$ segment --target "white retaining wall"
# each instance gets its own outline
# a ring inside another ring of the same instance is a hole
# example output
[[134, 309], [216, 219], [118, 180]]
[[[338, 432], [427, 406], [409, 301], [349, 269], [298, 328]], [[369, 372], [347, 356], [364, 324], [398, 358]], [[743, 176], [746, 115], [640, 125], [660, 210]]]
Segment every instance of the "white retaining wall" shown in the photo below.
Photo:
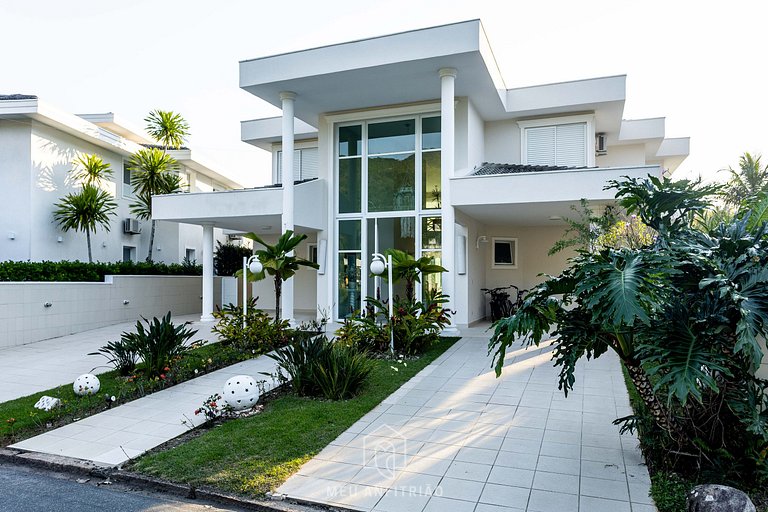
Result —
[[[93, 329], [117, 323], [135, 321], [141, 316], [149, 317], [165, 315], [169, 310], [174, 315], [201, 313], [202, 278], [198, 276], [106, 276], [104, 282], [0, 282], [0, 348], [18, 345]], [[221, 295], [221, 278], [215, 278], [214, 304], [219, 304]]]

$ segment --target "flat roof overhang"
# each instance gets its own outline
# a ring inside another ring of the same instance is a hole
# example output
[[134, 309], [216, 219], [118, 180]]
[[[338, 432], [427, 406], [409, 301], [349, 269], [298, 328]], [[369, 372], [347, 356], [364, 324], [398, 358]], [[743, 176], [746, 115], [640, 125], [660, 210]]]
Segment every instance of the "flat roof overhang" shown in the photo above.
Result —
[[458, 70], [455, 95], [469, 97], [484, 119], [491, 119], [503, 113], [506, 90], [480, 21], [463, 22], [250, 60], [240, 62], [240, 87], [279, 108], [281, 104], [280, 91], [292, 91], [298, 94], [295, 104], [295, 117], [315, 127], [320, 114], [369, 108], [375, 106], [431, 101], [440, 97], [439, 68], [452, 67]]
[[[199, 225], [212, 224], [216, 227], [240, 233], [251, 231], [264, 234], [277, 234], [281, 232], [282, 220], [282, 187], [266, 187], [265, 188], [163, 195], [154, 196], [152, 200], [153, 212], [153, 219]], [[325, 181], [319, 179], [295, 185], [294, 223], [297, 232], [312, 232], [326, 229], [326, 217], [325, 207], [327, 196]]]
[[[242, 141], [268, 151], [272, 150], [272, 144], [282, 142], [282, 117], [271, 117], [266, 118], [241, 121], [241, 139]], [[299, 119], [294, 119], [294, 137], [296, 142], [301, 141], [317, 139], [319, 130]]]
[[593, 205], [610, 204], [615, 200], [615, 190], [603, 190], [609, 180], [619, 180], [623, 176], [644, 178], [649, 175], [660, 176], [662, 170], [658, 165], [650, 166], [578, 169], [568, 170], [456, 177], [451, 179], [451, 202], [456, 209], [487, 225], [500, 225], [509, 224], [533, 226], [562, 225], [562, 218], [573, 217], [572, 205], [578, 205], [581, 199], [588, 199]]

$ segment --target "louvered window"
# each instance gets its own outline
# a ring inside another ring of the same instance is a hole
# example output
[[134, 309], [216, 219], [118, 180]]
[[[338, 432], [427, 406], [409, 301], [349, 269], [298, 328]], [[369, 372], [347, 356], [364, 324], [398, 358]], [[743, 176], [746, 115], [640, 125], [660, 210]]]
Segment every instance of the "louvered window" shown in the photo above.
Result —
[[572, 123], [556, 125], [525, 128], [525, 140], [526, 158], [524, 164], [535, 165], [550, 165], [576, 167], [587, 166], [587, 123]]
[[[318, 177], [318, 148], [305, 148], [303, 149], [295, 149], [294, 154], [293, 169], [294, 181], [299, 181]], [[276, 156], [277, 160], [277, 179], [276, 183], [282, 183], [282, 151], [278, 151]]]

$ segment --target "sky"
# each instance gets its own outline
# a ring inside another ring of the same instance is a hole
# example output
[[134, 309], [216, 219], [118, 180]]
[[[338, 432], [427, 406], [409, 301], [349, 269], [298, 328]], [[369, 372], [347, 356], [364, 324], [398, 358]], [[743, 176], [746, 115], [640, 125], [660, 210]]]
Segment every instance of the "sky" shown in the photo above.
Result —
[[0, 94], [34, 94], [56, 107], [74, 113], [113, 112], [140, 127], [148, 111], [157, 108], [179, 112], [191, 123], [190, 146], [219, 165], [215, 169], [251, 187], [270, 181], [270, 155], [240, 141], [240, 120], [279, 115], [279, 110], [238, 88], [238, 64], [240, 60], [475, 18], [481, 19], [508, 88], [619, 74], [627, 74], [627, 96], [624, 119], [665, 116], [667, 137], [691, 136], [691, 154], [677, 171], [682, 177], [702, 175], [706, 180], [727, 178], [717, 170], [736, 165], [744, 151], [768, 154], [768, 110], [765, 24], [768, 2], [732, 0], [728, 2], [673, 0], [658, 1], [486, 0], [287, 1], [229, 0], [210, 1], [188, 0], [24, 0], [0, 0]]

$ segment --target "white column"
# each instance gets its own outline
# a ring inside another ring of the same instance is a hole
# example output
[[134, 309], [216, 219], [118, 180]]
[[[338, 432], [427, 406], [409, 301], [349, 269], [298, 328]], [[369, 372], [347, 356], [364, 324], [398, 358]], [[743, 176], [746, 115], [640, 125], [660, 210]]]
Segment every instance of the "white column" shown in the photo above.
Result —
[[213, 224], [203, 224], [202, 255], [203, 270], [202, 283], [202, 307], [201, 322], [208, 322], [214, 321], [213, 312], [213, 291], [214, 287], [213, 270], [213, 255], [214, 247]]
[[[441, 195], [442, 237], [442, 264], [449, 272], [442, 274], [442, 291], [451, 297], [444, 307], [454, 310], [456, 302], [454, 295], [455, 291], [454, 283], [456, 274], [455, 259], [455, 213], [451, 201], [450, 179], [454, 174], [455, 138], [455, 80], [457, 72], [455, 68], [440, 68], [439, 74], [441, 81]], [[456, 332], [453, 318], [450, 325], [444, 331], [451, 332]]]
[[[294, 178], [293, 174], [294, 160], [294, 101], [297, 94], [287, 91], [279, 93], [282, 104], [282, 180], [283, 196], [282, 229], [283, 233], [289, 230], [294, 231]], [[293, 279], [283, 282], [281, 302], [282, 309], [281, 314], [282, 319], [293, 320], [294, 314], [294, 292]]]

